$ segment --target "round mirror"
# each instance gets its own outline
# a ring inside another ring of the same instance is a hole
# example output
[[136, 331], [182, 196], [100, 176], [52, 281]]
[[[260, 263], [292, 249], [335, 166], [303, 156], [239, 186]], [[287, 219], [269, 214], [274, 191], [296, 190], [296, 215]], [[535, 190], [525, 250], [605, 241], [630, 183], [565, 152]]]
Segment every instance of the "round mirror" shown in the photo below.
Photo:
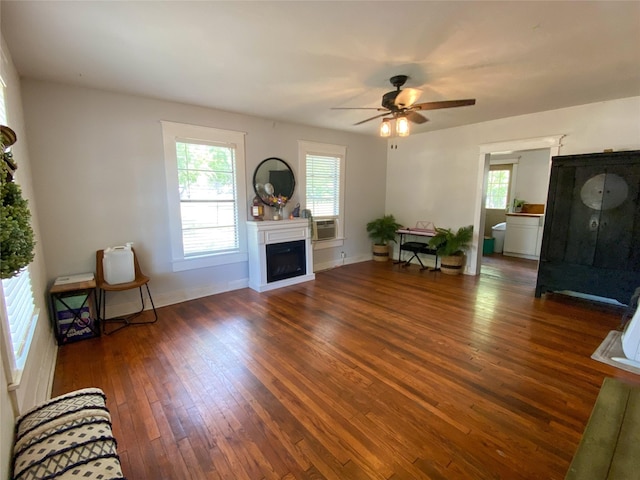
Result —
[[258, 165], [254, 173], [253, 180], [254, 191], [264, 204], [271, 206], [276, 203], [274, 198], [281, 196], [286, 198], [285, 202], [290, 200], [295, 188], [295, 178], [292, 170], [284, 160], [275, 157], [271, 157], [264, 160]]

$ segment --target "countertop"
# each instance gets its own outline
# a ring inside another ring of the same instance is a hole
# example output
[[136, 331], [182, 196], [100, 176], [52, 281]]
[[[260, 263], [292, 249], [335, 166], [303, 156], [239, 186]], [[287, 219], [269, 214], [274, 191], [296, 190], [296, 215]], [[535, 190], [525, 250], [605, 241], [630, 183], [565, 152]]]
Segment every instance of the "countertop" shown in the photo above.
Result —
[[545, 214], [541, 214], [523, 213], [506, 213], [507, 216], [511, 216], [530, 217], [543, 217], [544, 215]]

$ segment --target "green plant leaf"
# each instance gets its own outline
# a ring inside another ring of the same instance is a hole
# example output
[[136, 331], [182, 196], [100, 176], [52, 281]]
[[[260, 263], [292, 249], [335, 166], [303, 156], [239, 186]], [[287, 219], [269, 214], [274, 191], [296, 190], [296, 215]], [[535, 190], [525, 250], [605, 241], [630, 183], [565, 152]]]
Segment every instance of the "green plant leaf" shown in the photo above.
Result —
[[384, 245], [391, 241], [395, 241], [396, 231], [403, 226], [397, 222], [392, 214], [388, 214], [367, 223], [366, 228], [370, 238], [374, 241], [375, 244]]

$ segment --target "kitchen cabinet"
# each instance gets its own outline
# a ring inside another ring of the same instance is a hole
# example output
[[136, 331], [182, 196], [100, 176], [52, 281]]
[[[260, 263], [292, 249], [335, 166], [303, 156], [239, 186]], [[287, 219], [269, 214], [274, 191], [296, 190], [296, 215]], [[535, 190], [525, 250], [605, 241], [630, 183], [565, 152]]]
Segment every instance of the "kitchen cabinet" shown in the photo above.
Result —
[[515, 256], [533, 259], [537, 259], [540, 253], [543, 221], [544, 215], [526, 214], [507, 214], [506, 221], [506, 228], [503, 254], [509, 256]]
[[640, 151], [621, 151], [553, 157], [542, 246], [535, 293], [537, 297], [548, 291], [570, 291], [614, 299], [626, 304], [640, 283]]

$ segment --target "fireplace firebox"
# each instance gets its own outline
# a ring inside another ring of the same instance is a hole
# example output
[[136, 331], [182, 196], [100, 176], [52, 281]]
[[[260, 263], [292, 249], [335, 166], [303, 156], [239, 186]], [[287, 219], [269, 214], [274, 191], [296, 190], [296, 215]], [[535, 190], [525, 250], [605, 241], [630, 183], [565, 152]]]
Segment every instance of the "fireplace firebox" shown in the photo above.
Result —
[[266, 245], [267, 281], [269, 283], [286, 279], [306, 274], [305, 240], [302, 240], [272, 244]]

